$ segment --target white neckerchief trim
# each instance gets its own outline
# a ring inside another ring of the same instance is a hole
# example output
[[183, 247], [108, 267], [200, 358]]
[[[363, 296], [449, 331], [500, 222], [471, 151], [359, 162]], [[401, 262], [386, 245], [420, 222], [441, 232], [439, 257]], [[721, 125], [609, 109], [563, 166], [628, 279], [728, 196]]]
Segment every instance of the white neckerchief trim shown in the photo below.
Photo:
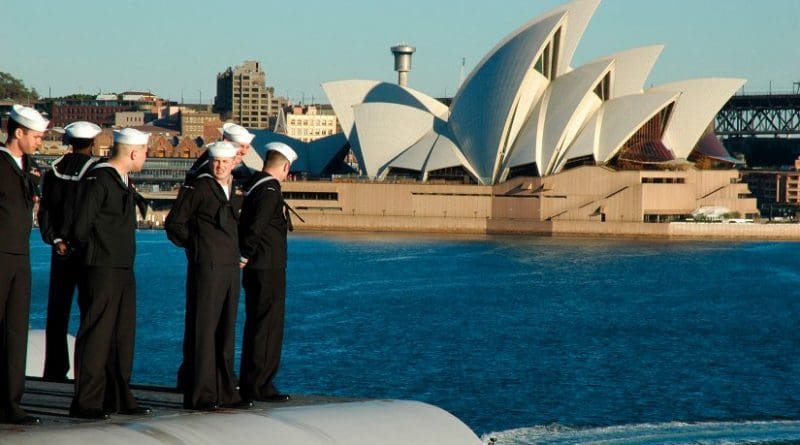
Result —
[[118, 175], [123, 183], [126, 187], [129, 185], [127, 175], [123, 176], [112, 164], [105, 162], [94, 165], [95, 166], [90, 169], [92, 170], [89, 171], [101, 168], [112, 168]]
[[15, 162], [20, 170], [23, 170], [22, 157], [16, 157], [11, 151], [4, 147], [0, 147], [0, 151], [6, 152]]
[[227, 200], [230, 200], [231, 190], [231, 189], [232, 188], [223, 186], [214, 176], [208, 173], [204, 173], [202, 174], [197, 176], [197, 180], [198, 179], [206, 177], [213, 179], [216, 184], [222, 189], [225, 195]]
[[194, 171], [198, 171], [199, 170], [209, 163], [209, 161], [210, 160], [206, 159], [199, 165], [194, 169]]
[[80, 181], [92, 165], [94, 158], [87, 160], [85, 164], [77, 175], [68, 175], [60, 173], [55, 168], [58, 163], [64, 159], [64, 156], [62, 156], [51, 164], [52, 170], [55, 176], [63, 180], [72, 181]]
[[245, 196], [247, 196], [253, 192], [255, 188], [256, 188], [260, 185], [268, 181], [273, 179], [277, 180], [278, 179], [272, 176], [268, 176], [266, 177], [261, 179], [254, 184], [245, 194]]

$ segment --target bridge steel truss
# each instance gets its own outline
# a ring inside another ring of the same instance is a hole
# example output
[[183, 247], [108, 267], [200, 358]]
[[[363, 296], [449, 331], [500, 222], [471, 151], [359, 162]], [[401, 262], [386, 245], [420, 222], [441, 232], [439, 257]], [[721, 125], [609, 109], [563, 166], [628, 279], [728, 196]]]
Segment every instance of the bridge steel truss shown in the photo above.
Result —
[[800, 135], [800, 94], [783, 94], [781, 95], [742, 95], [732, 97], [716, 116], [715, 129], [717, 135], [725, 138], [730, 137], [744, 137], [763, 136], [784, 137]]

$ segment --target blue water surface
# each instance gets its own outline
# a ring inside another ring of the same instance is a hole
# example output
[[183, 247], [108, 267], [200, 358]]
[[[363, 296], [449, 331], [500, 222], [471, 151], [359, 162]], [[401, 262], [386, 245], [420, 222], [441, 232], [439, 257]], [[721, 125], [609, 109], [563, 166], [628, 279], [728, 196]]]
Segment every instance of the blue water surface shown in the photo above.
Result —
[[[449, 410], [480, 434], [532, 427], [523, 436], [557, 425], [555, 430], [601, 428], [619, 425], [693, 422], [744, 422], [800, 419], [800, 329], [800, 243], [741, 242], [701, 242], [519, 237], [437, 237], [379, 234], [294, 234], [290, 236], [285, 347], [277, 385], [289, 393], [422, 400]], [[185, 257], [159, 230], [138, 233], [138, 323], [134, 382], [172, 386], [180, 359], [183, 328]], [[34, 283], [31, 323], [34, 328], [44, 327], [49, 251], [35, 235], [32, 239]], [[77, 313], [74, 309], [71, 333], [77, 331]], [[236, 338], [241, 336], [242, 309]], [[540, 443], [529, 438], [517, 443]], [[800, 426], [791, 424], [800, 438]]]

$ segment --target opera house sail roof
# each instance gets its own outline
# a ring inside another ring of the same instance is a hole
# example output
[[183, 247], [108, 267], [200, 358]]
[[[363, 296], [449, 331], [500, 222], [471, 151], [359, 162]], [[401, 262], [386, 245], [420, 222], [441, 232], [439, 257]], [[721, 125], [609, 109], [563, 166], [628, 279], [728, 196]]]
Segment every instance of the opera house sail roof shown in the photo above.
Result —
[[[357, 159], [360, 174], [379, 179], [400, 174], [420, 180], [461, 176], [477, 184], [496, 184], [516, 176], [550, 176], [578, 165], [605, 165], [619, 169], [654, 168], [688, 161], [695, 152], [722, 161], [735, 161], [720, 145], [708, 140], [708, 128], [716, 113], [745, 81], [741, 79], [708, 78], [674, 82], [647, 88], [643, 87], [662, 50], [660, 45], [629, 49], [603, 56], [574, 68], [572, 57], [600, 0], [575, 0], [529, 21], [500, 41], [476, 66], [466, 78], [448, 106], [422, 92], [404, 86], [372, 80], [341, 80], [322, 84], [340, 123], [347, 143]], [[334, 146], [310, 152], [343, 155]], [[317, 169], [327, 164], [321, 160], [313, 163]]]

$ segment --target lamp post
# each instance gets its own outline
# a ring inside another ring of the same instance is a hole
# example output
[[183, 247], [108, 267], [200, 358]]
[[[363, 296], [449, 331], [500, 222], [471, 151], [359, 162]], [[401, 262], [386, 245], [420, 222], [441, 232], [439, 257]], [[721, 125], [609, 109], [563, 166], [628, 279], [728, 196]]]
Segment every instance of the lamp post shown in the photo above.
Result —
[[199, 94], [199, 102], [202, 106], [203, 101], [202, 100], [202, 90], [200, 89], [197, 90]]

